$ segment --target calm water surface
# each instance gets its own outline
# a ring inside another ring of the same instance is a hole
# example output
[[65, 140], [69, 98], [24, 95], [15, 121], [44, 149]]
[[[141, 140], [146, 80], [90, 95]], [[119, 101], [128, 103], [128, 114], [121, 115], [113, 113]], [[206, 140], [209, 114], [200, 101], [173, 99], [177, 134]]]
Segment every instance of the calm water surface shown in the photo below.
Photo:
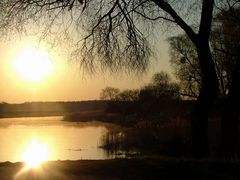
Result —
[[36, 142], [44, 144], [48, 147], [49, 155], [49, 160], [66, 160], [89, 159], [102, 159], [115, 158], [112, 156], [110, 156], [102, 149], [98, 147], [101, 145], [101, 139], [104, 134], [108, 132], [107, 125], [102, 123], [90, 122], [81, 123], [71, 122], [67, 122], [61, 121], [63, 117], [35, 117], [33, 118], [8, 118], [0, 119], [0, 162], [8, 161], [15, 162], [21, 161], [22, 155], [26, 150], [32, 142]]

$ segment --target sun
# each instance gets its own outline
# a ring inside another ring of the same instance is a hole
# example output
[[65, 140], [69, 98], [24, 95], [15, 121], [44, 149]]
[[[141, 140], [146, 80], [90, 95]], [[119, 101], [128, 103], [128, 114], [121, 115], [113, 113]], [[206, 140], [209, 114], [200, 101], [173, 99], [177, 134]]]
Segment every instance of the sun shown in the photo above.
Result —
[[25, 162], [26, 166], [28, 169], [33, 168], [39, 167], [43, 162], [49, 159], [49, 150], [47, 144], [39, 143], [40, 142], [33, 140], [31, 143], [27, 148], [25, 152], [23, 153], [22, 157], [22, 161]]
[[19, 76], [24, 80], [31, 82], [37, 82], [42, 80], [46, 78], [53, 70], [53, 65], [49, 55], [47, 51], [42, 49], [37, 49], [33, 47], [27, 47], [20, 51], [20, 52], [16, 57], [14, 61], [14, 67], [15, 71], [17, 74]]

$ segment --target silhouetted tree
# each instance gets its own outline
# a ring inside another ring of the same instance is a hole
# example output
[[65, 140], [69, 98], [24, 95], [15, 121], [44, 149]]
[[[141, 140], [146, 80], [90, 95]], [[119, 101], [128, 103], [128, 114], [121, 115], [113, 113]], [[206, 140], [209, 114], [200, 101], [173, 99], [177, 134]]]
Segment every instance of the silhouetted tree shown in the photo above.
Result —
[[116, 98], [117, 100], [122, 101], [131, 101], [129, 102], [137, 101], [139, 98], [139, 90], [134, 90], [126, 89], [128, 90], [124, 90], [119, 93]]
[[175, 100], [179, 98], [179, 87], [177, 83], [173, 82], [172, 81], [168, 73], [164, 72], [160, 72], [153, 75], [151, 82], [147, 85], [141, 88], [140, 90], [139, 97], [140, 101], [145, 102], [153, 102], [151, 103], [157, 102], [161, 104], [163, 104], [167, 101], [171, 100]]
[[172, 81], [172, 80], [168, 73], [162, 71], [162, 72], [157, 73], [153, 75], [152, 80], [150, 84], [143, 89], [152, 91], [152, 96], [156, 98], [157, 99], [165, 98], [166, 99], [178, 99], [179, 97], [179, 89], [180, 89], [178, 84]]
[[[167, 39], [170, 44], [170, 52], [171, 58], [170, 62], [174, 69], [174, 72], [177, 78], [180, 82], [181, 88], [181, 94], [190, 98], [197, 98], [201, 87], [201, 83], [202, 77], [196, 49], [193, 44], [190, 40], [186, 35], [179, 35]], [[211, 34], [210, 44], [214, 62], [219, 82], [220, 96], [223, 97], [227, 95], [231, 81], [231, 70], [235, 65], [236, 60], [232, 59], [229, 59], [229, 55], [231, 50], [226, 48], [228, 42], [224, 39], [226, 39], [227, 34], [223, 32], [222, 21], [219, 17], [219, 14], [215, 19], [213, 30]], [[237, 43], [236, 41], [232, 41], [232, 43]], [[229, 52], [227, 55], [226, 52]]]
[[[240, 16], [239, 1], [233, 1], [229, 0], [227, 5], [228, 7], [222, 10], [220, 13], [216, 14], [211, 35], [210, 44], [214, 62], [220, 86], [220, 94], [225, 100], [225, 102], [221, 125], [222, 136], [221, 151], [223, 156], [228, 157], [232, 157], [236, 155], [239, 130], [239, 109], [236, 105], [239, 101], [239, 94], [240, 90], [238, 85], [240, 81], [238, 73], [240, 69], [238, 63], [239, 59], [240, 23], [239, 18]], [[199, 91], [201, 84], [201, 73], [196, 49], [186, 35], [181, 35], [169, 38], [171, 49], [171, 62], [175, 69], [175, 74], [180, 80], [181, 87], [183, 87], [183, 93], [194, 97]]]
[[195, 47], [189, 38], [185, 35], [180, 35], [169, 38], [168, 41], [170, 44], [170, 55], [171, 57], [170, 62], [174, 70], [174, 73], [177, 79], [179, 80], [181, 89], [181, 94], [182, 94], [190, 98], [196, 98], [198, 97], [201, 85], [201, 72], [197, 55], [197, 52]]
[[117, 100], [118, 94], [119, 96], [120, 90], [118, 88], [108, 87], [107, 87], [103, 89], [102, 90], [100, 94], [100, 99], [103, 100], [110, 100], [114, 101]]
[[221, 20], [223, 29], [225, 46], [221, 49], [218, 50], [226, 55], [226, 59], [227, 65], [230, 64], [229, 69], [231, 77], [231, 80], [228, 95], [225, 102], [221, 125], [222, 135], [222, 155], [230, 158], [235, 156], [237, 151], [237, 147], [239, 134], [240, 106], [239, 107], [240, 97], [240, 1], [234, 1], [228, 4], [229, 6], [227, 10], [223, 10], [219, 16]]
[[151, 116], [157, 114], [162, 117], [166, 117], [172, 115], [174, 111], [174, 107], [176, 107], [176, 103], [179, 99], [179, 88], [178, 84], [172, 81], [168, 73], [164, 72], [161, 72], [154, 74], [150, 83], [140, 89], [139, 98], [139, 110], [142, 116]]
[[173, 82], [169, 74], [165, 72], [162, 71], [162, 72], [154, 74], [152, 78], [152, 84], [156, 87], [160, 94], [168, 94], [167, 96], [171, 97], [173, 99], [178, 99], [179, 97], [179, 85], [175, 82]]
[[[89, 0], [28, 0], [24, 1], [14, 0], [7, 0], [4, 5], [7, 11], [1, 22], [1, 27], [14, 27], [18, 30], [22, 30], [20, 25], [26, 24], [28, 19], [32, 22], [36, 21], [44, 23], [51, 27], [54, 23], [58, 24], [61, 18], [64, 20], [68, 16], [71, 20], [65, 27], [72, 32], [69, 24], [74, 23], [79, 30], [81, 26], [87, 34], [80, 31], [85, 37], [77, 43], [76, 51], [75, 52], [82, 66], [92, 71], [97, 67], [104, 69], [109, 68], [113, 71], [124, 69], [142, 71], [146, 69], [149, 60], [150, 50], [145, 31], [152, 27], [163, 22], [169, 22], [181, 28], [191, 40], [196, 48], [202, 76], [202, 84], [195, 108], [192, 115], [192, 131], [193, 153], [195, 157], [202, 157], [206, 155], [208, 151], [207, 133], [208, 131], [208, 120], [209, 112], [218, 93], [218, 83], [211, 52], [209, 45], [209, 41], [214, 5], [214, 0], [190, 1], [144, 0], [101, 0], [97, 1]], [[195, 32], [191, 27], [194, 17], [198, 28]], [[151, 22], [151, 26], [143, 24]], [[191, 12], [193, 7], [198, 7]], [[183, 14], [187, 13], [188, 17]], [[200, 11], [198, 11], [200, 5]]]

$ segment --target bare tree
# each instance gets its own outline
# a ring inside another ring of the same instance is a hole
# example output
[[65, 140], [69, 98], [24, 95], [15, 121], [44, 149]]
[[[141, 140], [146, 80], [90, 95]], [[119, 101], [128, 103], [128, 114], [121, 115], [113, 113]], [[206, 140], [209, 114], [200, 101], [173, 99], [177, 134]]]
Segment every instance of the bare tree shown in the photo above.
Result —
[[179, 99], [180, 94], [179, 93], [179, 89], [180, 89], [178, 84], [172, 81], [172, 80], [169, 74], [163, 71], [158, 73], [157, 73], [153, 75], [152, 80], [152, 81], [148, 87], [150, 90], [151, 88], [154, 93], [156, 98], [164, 97], [164, 96], [170, 99]]
[[119, 96], [120, 90], [118, 88], [108, 87], [107, 87], [103, 89], [102, 90], [100, 94], [100, 99], [103, 100], [110, 100], [114, 101], [117, 100], [118, 94]]
[[171, 57], [170, 62], [174, 70], [174, 73], [177, 79], [179, 80], [181, 89], [181, 94], [186, 97], [191, 99], [195, 99], [198, 97], [201, 86], [201, 72], [197, 55], [196, 49], [192, 42], [190, 40], [186, 35], [177, 35], [179, 36], [169, 37], [168, 41], [170, 45], [170, 55]]
[[[171, 64], [174, 70], [175, 75], [180, 82], [181, 88], [181, 94], [189, 98], [197, 98], [201, 87], [201, 81], [202, 77], [198, 59], [196, 49], [193, 44], [187, 36], [181, 33], [180, 35], [168, 38], [168, 41], [170, 45]], [[210, 44], [214, 62], [219, 82], [220, 97], [226, 97], [230, 87], [232, 79], [232, 70], [235, 65], [236, 61], [236, 56], [233, 56], [234, 53], [231, 51], [236, 51], [234, 46], [238, 45], [238, 39], [235, 34], [233, 39], [233, 33], [227, 33], [223, 31], [224, 27], [223, 28], [224, 19], [228, 19], [226, 14], [223, 19], [219, 13], [215, 18], [214, 25], [213, 29], [211, 33]], [[229, 40], [230, 37], [231, 46], [230, 47]]]
[[[113, 71], [124, 69], [142, 71], [146, 69], [150, 54], [150, 48], [146, 37], [145, 30], [150, 28], [157, 24], [161, 25], [164, 22], [169, 22], [183, 30], [193, 43], [197, 51], [200, 68], [202, 75], [202, 84], [196, 106], [192, 114], [192, 132], [193, 154], [197, 157], [202, 157], [206, 155], [208, 151], [208, 144], [207, 137], [209, 112], [218, 93], [218, 82], [213, 60], [209, 45], [209, 40], [214, 7], [214, 0], [191, 1], [149, 0], [100, 0], [98, 1], [88, 0], [6, 0], [2, 4], [6, 10], [6, 14], [1, 21], [1, 27], [17, 27], [21, 31], [21, 26], [27, 23], [30, 18], [31, 22], [36, 21], [45, 23], [49, 26], [59, 22], [59, 17], [63, 19], [66, 15], [70, 16], [71, 22], [75, 24], [77, 29], [81, 26], [86, 33], [84, 38], [79, 42], [75, 52], [78, 57], [82, 66], [92, 71], [97, 67], [101, 69], [109, 68]], [[201, 6], [197, 16], [194, 12], [190, 13], [191, 8], [196, 4]], [[194, 31], [191, 26], [195, 19], [197, 31]], [[151, 26], [144, 24], [149, 22]]]
[[[239, 71], [239, 52], [240, 30], [240, 23], [239, 19], [240, 11], [240, 6], [239, 1], [234, 1], [230, 0], [226, 2], [227, 8], [222, 8], [220, 12], [215, 17], [210, 41], [211, 49], [220, 87], [220, 97], [223, 98], [225, 104], [222, 116], [221, 127], [222, 136], [221, 151], [223, 156], [228, 157], [234, 157], [237, 152], [237, 148], [239, 129], [239, 109], [237, 104], [240, 102], [239, 95], [240, 89], [239, 84], [240, 80]], [[181, 87], [184, 87], [183, 92], [188, 92], [186, 94], [192, 96], [192, 92], [199, 93], [201, 82], [201, 73], [196, 49], [191, 41], [184, 35], [168, 38], [171, 49], [171, 62], [175, 70], [176, 75], [180, 80]]]
[[231, 79], [228, 95], [225, 101], [221, 124], [222, 138], [222, 150], [223, 156], [231, 158], [235, 156], [238, 151], [239, 151], [237, 147], [239, 138], [239, 132], [240, 110], [239, 106], [240, 98], [240, 39], [240, 1], [228, 1], [228, 9], [221, 12], [220, 17], [222, 21], [224, 35], [224, 41], [226, 42], [225, 46], [221, 49], [219, 49], [221, 53], [225, 54], [227, 58], [227, 64], [229, 68]]
[[117, 96], [117, 100], [120, 101], [126, 101], [133, 102], [138, 100], [139, 98], [139, 90], [135, 90], [128, 89], [121, 91]]

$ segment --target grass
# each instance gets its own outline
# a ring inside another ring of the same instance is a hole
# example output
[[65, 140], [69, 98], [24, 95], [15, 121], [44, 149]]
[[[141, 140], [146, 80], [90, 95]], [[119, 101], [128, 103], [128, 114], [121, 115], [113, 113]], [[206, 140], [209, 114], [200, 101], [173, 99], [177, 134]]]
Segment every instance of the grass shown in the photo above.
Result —
[[160, 126], [156, 126], [154, 122], [152, 124], [149, 122], [146, 127], [144, 123], [140, 126], [129, 128], [124, 128], [116, 130], [112, 130], [110, 129], [107, 133], [102, 136], [101, 146], [100, 147], [105, 149], [109, 154], [114, 154], [120, 152], [134, 152], [138, 152], [139, 155], [153, 154], [158, 155], [175, 156], [173, 157], [189, 156], [189, 151], [190, 146], [189, 139], [189, 125], [182, 122], [178, 123], [174, 122], [170, 122], [163, 124]]

